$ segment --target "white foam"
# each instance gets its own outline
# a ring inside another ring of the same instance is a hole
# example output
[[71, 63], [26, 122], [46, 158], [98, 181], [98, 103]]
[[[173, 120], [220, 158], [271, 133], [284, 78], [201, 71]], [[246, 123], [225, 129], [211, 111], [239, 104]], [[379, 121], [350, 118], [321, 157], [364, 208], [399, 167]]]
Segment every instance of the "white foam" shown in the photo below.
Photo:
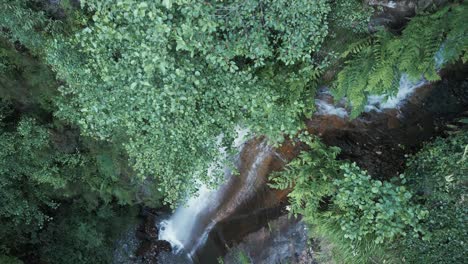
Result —
[[365, 108], [366, 111], [378, 110], [386, 109], [399, 108], [404, 101], [412, 94], [416, 91], [416, 89], [428, 83], [423, 77], [416, 81], [412, 81], [404, 72], [401, 76], [399, 83], [399, 87], [398, 91], [396, 95], [387, 97], [386, 94], [378, 95], [368, 95], [368, 102]]
[[[193, 237], [201, 230], [195, 230], [201, 228], [197, 223], [198, 219], [207, 211], [215, 207], [219, 201], [219, 196], [224, 195], [220, 192], [221, 186], [216, 190], [211, 189], [205, 184], [198, 182], [200, 187], [198, 191], [194, 196], [190, 197], [185, 205], [179, 207], [169, 219], [165, 220], [160, 223], [159, 239], [168, 241], [172, 245], [174, 253], [178, 253], [187, 247], [191, 243], [195, 242], [190, 250], [189, 255], [193, 253], [197, 248], [204, 244], [215, 222], [210, 223], [204, 230], [200, 237]], [[222, 133], [216, 137], [216, 144], [219, 154], [219, 158], [213, 161], [208, 168], [208, 178], [214, 180], [215, 174], [221, 169], [225, 169], [225, 163], [228, 158], [226, 148], [222, 146], [222, 141], [225, 135]], [[240, 152], [250, 131], [239, 126], [235, 128], [237, 135], [233, 143], [233, 147], [237, 148]], [[229, 172], [224, 174], [228, 176]]]
[[348, 114], [345, 108], [335, 106], [329, 103], [324, 100], [318, 99], [315, 100], [316, 108], [317, 108], [316, 115], [334, 115], [343, 118], [347, 117], [349, 115]]
[[239, 150], [247, 140], [248, 135], [249, 137], [250, 131], [250, 130], [246, 128], [242, 128], [241, 126], [236, 126], [235, 129], [237, 135], [233, 142], [233, 147]]
[[395, 1], [389, 1], [387, 5], [385, 5], [389, 8], [396, 8], [397, 5]]
[[201, 184], [198, 195], [191, 197], [188, 201], [186, 205], [179, 207], [169, 219], [161, 222], [160, 225], [159, 235], [158, 239], [167, 241], [172, 245], [174, 253], [177, 253], [184, 248], [191, 238], [191, 232], [194, 227], [198, 214], [203, 211], [210, 202], [213, 194], [213, 190], [210, 190], [205, 184]]

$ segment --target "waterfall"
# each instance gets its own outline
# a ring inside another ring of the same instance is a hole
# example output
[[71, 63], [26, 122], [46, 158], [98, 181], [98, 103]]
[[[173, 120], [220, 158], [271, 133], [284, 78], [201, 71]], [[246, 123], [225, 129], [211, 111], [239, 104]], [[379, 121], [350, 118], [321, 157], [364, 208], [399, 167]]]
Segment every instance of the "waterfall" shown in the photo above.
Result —
[[[260, 166], [264, 164], [265, 159], [273, 152], [271, 148], [264, 139], [260, 144], [256, 146], [256, 154], [255, 159], [251, 165], [248, 169], [246, 175], [241, 175], [241, 179], [234, 179], [230, 181], [231, 187], [237, 187], [238, 189], [226, 200], [223, 203], [221, 210], [217, 211], [213, 221], [219, 222], [229, 215], [233, 213], [235, 209], [254, 194], [255, 194], [256, 189], [263, 183], [258, 181], [258, 177], [257, 176]], [[236, 180], [240, 180], [239, 186], [234, 186], [233, 182]]]
[[316, 97], [315, 102], [316, 110], [315, 115], [321, 115], [325, 116], [329, 115], [333, 115], [337, 116], [341, 118], [345, 118], [349, 115], [348, 114], [347, 110], [343, 107], [345, 102], [341, 102], [337, 105], [334, 104], [334, 101], [333, 96], [328, 89], [328, 87], [321, 87]]
[[[399, 82], [399, 88], [398, 93], [394, 96], [387, 97], [387, 94], [379, 95], [372, 95], [368, 96], [368, 102], [365, 108], [365, 111], [369, 112], [373, 110], [379, 111], [382, 109], [398, 108], [416, 89], [427, 84], [428, 82], [423, 76], [418, 80], [414, 81], [410, 80], [410, 79], [406, 73], [402, 73]], [[446, 50], [445, 45], [447, 44], [443, 43], [438, 50], [434, 56], [435, 68], [438, 72], [446, 62], [446, 58], [444, 57]]]
[[423, 77], [416, 81], [412, 81], [406, 73], [403, 73], [400, 78], [399, 83], [398, 93], [394, 96], [389, 96], [389, 98], [386, 94], [380, 95], [372, 95], [368, 96], [368, 102], [365, 108], [367, 112], [374, 110], [379, 111], [383, 109], [387, 109], [398, 108], [411, 94], [415, 92], [416, 89], [428, 83]]
[[[236, 208], [253, 195], [259, 185], [257, 182], [257, 171], [267, 157], [271, 150], [265, 139], [253, 149], [255, 155], [255, 159], [244, 175], [236, 176], [231, 176], [231, 171], [226, 169], [225, 172], [226, 182], [220, 186], [215, 190], [211, 190], [206, 186], [202, 184], [197, 196], [191, 197], [185, 205], [178, 208], [170, 218], [161, 222], [160, 225], [159, 239], [168, 241], [173, 247], [175, 253], [185, 252], [191, 258], [200, 247], [205, 243], [212, 228], [220, 221], [232, 214]], [[248, 133], [247, 131], [236, 127], [237, 137], [232, 146], [242, 151], [244, 145], [243, 140]], [[220, 153], [225, 153], [225, 149], [220, 149]], [[223, 136], [219, 135], [218, 140], [220, 142]]]
[[210, 197], [213, 195], [213, 191], [208, 189], [205, 185], [202, 184], [197, 196], [191, 197], [188, 201], [186, 205], [178, 208], [169, 220], [162, 221], [160, 224], [159, 239], [168, 241], [172, 246], [176, 253], [180, 252], [185, 246], [188, 241], [190, 241], [190, 232], [194, 227], [196, 218], [199, 213], [201, 213], [210, 201]]
[[348, 116], [346, 109], [331, 104], [324, 100], [317, 99], [315, 100], [316, 108], [316, 115], [335, 115], [344, 118]]

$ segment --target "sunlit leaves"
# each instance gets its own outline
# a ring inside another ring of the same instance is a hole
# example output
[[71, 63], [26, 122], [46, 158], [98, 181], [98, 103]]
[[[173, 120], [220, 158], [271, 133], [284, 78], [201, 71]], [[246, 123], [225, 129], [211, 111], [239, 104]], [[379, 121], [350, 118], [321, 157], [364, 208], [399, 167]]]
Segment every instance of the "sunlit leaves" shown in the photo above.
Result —
[[[219, 2], [208, 4], [203, 1], [171, 1], [160, 4], [156, 2], [127, 0], [105, 2], [88, 0], [82, 2], [83, 7], [93, 14], [87, 26], [70, 39], [57, 39], [49, 47], [47, 60], [67, 83], [61, 88], [62, 96], [57, 115], [79, 125], [84, 134], [122, 144], [127, 151], [140, 180], [156, 179], [165, 195], [166, 202], [174, 203], [197, 188], [197, 179], [217, 182], [206, 175], [209, 164], [220, 157], [214, 141], [219, 134], [224, 133], [223, 147], [231, 147], [235, 127], [240, 125], [256, 133], [266, 135], [273, 143], [281, 141], [284, 133], [293, 134], [301, 127], [301, 118], [313, 112], [314, 85], [310, 85], [317, 67], [310, 56], [319, 46], [328, 30], [324, 20], [329, 9], [326, 1], [271, 2], [264, 11], [261, 2]], [[248, 11], [251, 7], [260, 17], [253, 17]], [[233, 8], [239, 12], [227, 12]]]

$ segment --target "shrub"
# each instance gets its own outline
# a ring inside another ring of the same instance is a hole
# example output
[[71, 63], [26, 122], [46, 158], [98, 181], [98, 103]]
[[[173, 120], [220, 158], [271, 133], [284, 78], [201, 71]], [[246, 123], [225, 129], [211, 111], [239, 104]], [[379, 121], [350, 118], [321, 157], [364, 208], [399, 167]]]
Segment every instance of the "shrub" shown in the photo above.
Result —
[[334, 206], [340, 213], [332, 216], [339, 224], [345, 235], [343, 236], [352, 240], [361, 240], [369, 236], [378, 244], [385, 242], [391, 241], [398, 235], [406, 235], [407, 230], [409, 229], [417, 233], [423, 233], [418, 222], [426, 218], [427, 211], [423, 210], [418, 206], [414, 206], [411, 201], [412, 195], [404, 186], [397, 186], [389, 182], [382, 182], [378, 180], [373, 180], [369, 175], [354, 164], [345, 163], [339, 167], [343, 173], [343, 178], [334, 180], [333, 183], [337, 189], [336, 194], [332, 200]]
[[380, 244], [392, 242], [397, 237], [404, 236], [410, 231], [418, 235], [423, 232], [420, 226], [420, 221], [426, 217], [427, 212], [420, 207], [412, 203], [412, 195], [404, 186], [400, 186], [395, 183], [373, 180], [369, 175], [354, 164], [336, 160], [339, 149], [326, 146], [317, 139], [303, 138], [311, 150], [301, 152], [299, 157], [292, 161], [284, 171], [273, 175], [271, 187], [280, 189], [293, 188], [289, 195], [290, 208], [292, 215], [301, 214], [306, 223], [311, 226], [312, 235], [330, 241], [333, 245], [335, 258], [346, 263], [365, 263], [371, 259], [384, 259], [392, 257], [381, 253], [384, 247]]
[[468, 208], [466, 200], [468, 173], [468, 133], [466, 130], [447, 138], [439, 138], [428, 144], [418, 153], [407, 161], [408, 167], [405, 172], [410, 187], [417, 195], [416, 197], [429, 212], [429, 216], [423, 223], [423, 228], [429, 231], [430, 241], [421, 240], [418, 236], [408, 236], [400, 240], [399, 247], [400, 253], [408, 263], [463, 263], [468, 255], [467, 245], [468, 241]]
[[332, 6], [333, 13], [332, 11], [330, 15], [332, 23], [336, 23], [340, 27], [346, 29], [351, 30], [356, 33], [363, 33], [368, 32], [368, 24], [370, 20], [371, 16], [373, 12], [373, 8], [368, 5], [363, 1], [359, 0], [342, 0], [340, 1], [334, 1], [334, 6]]

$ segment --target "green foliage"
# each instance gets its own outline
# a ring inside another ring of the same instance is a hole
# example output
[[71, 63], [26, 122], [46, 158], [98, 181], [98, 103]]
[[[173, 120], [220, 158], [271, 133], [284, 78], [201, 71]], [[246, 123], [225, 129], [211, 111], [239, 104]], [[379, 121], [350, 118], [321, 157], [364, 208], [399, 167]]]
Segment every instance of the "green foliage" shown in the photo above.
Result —
[[389, 245], [385, 244], [377, 244], [370, 240], [363, 240], [350, 244], [349, 239], [345, 238], [344, 237], [339, 226], [335, 223], [327, 222], [322, 222], [319, 224], [314, 226], [310, 231], [309, 236], [315, 241], [314, 256], [318, 263], [332, 263], [355, 264], [382, 263], [400, 263], [393, 253], [390, 249]]
[[194, 1], [189, 4], [182, 1], [166, 2], [166, 6], [158, 3], [126, 0], [122, 1], [82, 1], [84, 10], [93, 14], [85, 27], [71, 38], [56, 38], [47, 50], [47, 60], [67, 84], [61, 88], [63, 97], [59, 104], [58, 116], [80, 126], [82, 133], [98, 139], [105, 139], [124, 146], [141, 181], [154, 178], [165, 195], [165, 202], [174, 203], [197, 189], [197, 178], [212, 185], [221, 179], [208, 179], [207, 172], [210, 163], [220, 158], [215, 142], [218, 134], [225, 133], [222, 145], [230, 148], [234, 137], [234, 128], [239, 125], [251, 129], [253, 133], [265, 134], [274, 142], [281, 141], [284, 133], [293, 134], [302, 127], [301, 117], [310, 116], [313, 110], [314, 81], [321, 67], [311, 61], [310, 54], [318, 49], [327, 31], [325, 19], [329, 8], [326, 1], [272, 1], [266, 4], [262, 1], [220, 2], [208, 4], [203, 1]]
[[217, 6], [219, 19], [217, 23], [222, 26], [220, 34], [226, 39], [220, 45], [229, 47], [229, 49], [219, 49], [222, 53], [226, 53], [230, 59], [240, 56], [250, 59], [257, 60], [257, 64], [262, 64], [263, 60], [272, 57], [286, 64], [293, 64], [299, 61], [306, 61], [310, 60], [312, 53], [318, 50], [328, 32], [327, 15], [330, 11], [330, 7], [328, 1], [321, 0], [315, 1], [300, 0], [296, 1], [276, 0], [256, 1], [227, 1]]
[[[272, 180], [272, 187], [281, 189], [293, 188], [289, 196], [291, 214], [301, 214], [305, 222], [311, 226], [314, 236], [322, 237], [334, 244], [334, 257], [347, 263], [365, 263], [371, 259], [378, 257], [380, 244], [392, 241], [399, 236], [405, 236], [408, 231], [412, 230], [417, 233], [422, 232], [419, 222], [426, 217], [426, 212], [421, 208], [412, 204], [410, 192], [403, 187], [393, 183], [374, 180], [354, 164], [336, 160], [339, 150], [333, 147], [329, 148], [317, 139], [304, 139], [311, 149], [303, 152], [289, 164], [284, 172], [275, 174]], [[383, 254], [381, 258], [387, 258]]]
[[340, 168], [344, 174], [342, 179], [336, 179], [332, 182], [337, 189], [337, 193], [333, 199], [334, 209], [340, 211], [340, 213], [332, 216], [340, 225], [345, 237], [354, 240], [361, 240], [367, 236], [371, 235], [377, 244], [390, 241], [397, 235], [406, 235], [406, 229], [410, 228], [417, 233], [422, 233], [422, 229], [419, 226], [419, 221], [426, 218], [427, 212], [416, 206], [411, 205], [412, 194], [403, 186], [396, 186], [392, 183], [373, 180], [367, 174], [354, 164], [348, 164], [344, 163]]
[[[333, 91], [335, 96], [339, 99], [346, 96], [353, 108], [350, 116], [355, 117], [361, 113], [367, 103], [367, 96], [373, 94], [390, 96], [395, 94], [398, 90], [398, 81], [403, 73], [407, 73], [412, 80], [420, 79], [421, 76], [430, 81], [438, 80], [437, 68], [457, 60], [461, 57], [465, 62], [468, 45], [466, 36], [468, 28], [464, 22], [467, 4], [463, 3], [458, 5], [451, 5], [431, 15], [420, 15], [411, 20], [400, 36], [394, 36], [389, 33], [382, 31], [377, 34], [371, 43], [364, 41], [351, 45], [349, 50], [344, 55], [354, 54], [337, 76], [336, 86]], [[441, 62], [437, 65], [437, 56]]]
[[45, 65], [27, 54], [16, 51], [13, 45], [0, 37], [0, 94], [0, 98], [6, 99], [26, 105], [30, 108], [37, 107], [50, 111], [54, 109], [52, 100], [57, 94], [57, 89], [58, 85], [55, 80], [54, 73]]
[[4, 255], [0, 255], [0, 263], [7, 264], [23, 264], [23, 262], [14, 257]]
[[[79, 13], [74, 12], [69, 0], [62, 0], [53, 7], [52, 1], [34, 0], [0, 0], [0, 25], [2, 29], [0, 32], [0, 37], [8, 40], [22, 49], [25, 49], [33, 55], [42, 55], [47, 51], [46, 47], [51, 38], [54, 34], [65, 33], [67, 34], [79, 28], [83, 19]], [[66, 16], [60, 20], [53, 18], [52, 12], [59, 12], [58, 9]]]
[[[116, 197], [121, 204], [128, 204], [135, 200], [135, 191], [117, 180], [120, 175], [116, 172], [108, 171], [104, 173], [104, 165], [96, 162], [93, 153], [77, 153], [73, 147], [67, 149], [69, 142], [61, 142], [66, 146], [61, 150], [58, 142], [63, 140], [51, 130], [30, 118], [22, 118], [17, 124], [10, 122], [0, 122], [0, 129], [0, 210], [0, 254], [14, 255], [20, 258], [33, 254], [39, 259], [52, 263], [109, 263], [114, 238], [135, 214], [130, 207], [118, 207], [113, 205]], [[101, 193], [93, 184], [109, 181], [109, 178], [114, 180], [111, 194]], [[123, 188], [127, 188], [132, 197], [128, 201], [117, 194]], [[12, 120], [11, 113], [5, 106], [0, 116], [6, 120]]]
[[2, 191], [0, 195], [0, 218], [3, 224], [0, 229], [0, 241], [10, 241], [13, 245], [28, 242], [30, 235], [43, 227], [51, 219], [45, 211], [57, 208], [55, 191], [65, 186], [68, 178], [60, 174], [60, 170], [57, 164], [75, 164], [79, 162], [78, 158], [71, 156], [58, 157], [50, 154], [48, 148], [48, 131], [36, 125], [33, 120], [23, 119], [18, 125], [14, 132], [8, 132], [3, 129], [0, 133], [0, 176], [0, 184]]
[[[113, 244], [116, 237], [136, 214], [130, 206], [116, 206], [114, 201], [117, 197], [119, 203], [128, 204], [135, 201], [135, 191], [122, 181], [116, 171], [105, 171], [106, 166], [100, 163], [97, 155], [93, 153], [77, 153], [74, 146], [69, 146], [70, 142], [60, 137], [67, 134], [57, 135], [51, 130], [30, 118], [24, 117], [16, 124], [7, 106], [2, 108], [1, 118], [7, 121], [0, 122], [0, 195], [0, 253], [28, 259], [30, 254], [47, 263], [110, 263]], [[104, 193], [92, 185], [108, 181], [113, 178], [110, 184], [112, 188], [112, 194]], [[131, 196], [128, 201], [117, 194], [124, 187]], [[17, 263], [15, 258], [1, 256], [2, 263]], [[2, 106], [8, 105], [4, 100]], [[103, 149], [100, 153], [107, 153]]]
[[373, 13], [373, 9], [363, 1], [359, 0], [343, 0], [339, 1], [334, 1], [332, 8], [333, 12], [330, 14], [332, 22], [345, 29], [351, 30], [356, 33], [364, 33], [368, 31], [368, 24]]
[[278, 189], [283, 189], [294, 188], [288, 195], [290, 202], [290, 210], [294, 215], [302, 214], [307, 222], [315, 224], [319, 214], [320, 204], [322, 203], [335, 192], [332, 180], [338, 176], [338, 169], [340, 163], [335, 159], [339, 153], [339, 148], [333, 147], [328, 147], [319, 140], [306, 136], [302, 136], [302, 140], [306, 142], [310, 150], [301, 152], [298, 158], [291, 161], [288, 165], [285, 171], [278, 174], [274, 174], [272, 180], [273, 184], [271, 186]]
[[136, 214], [134, 209], [127, 207], [119, 207], [108, 205], [98, 205], [94, 208], [90, 207], [88, 203], [82, 200], [75, 200], [71, 205], [63, 207], [56, 216], [57, 220], [52, 222], [45, 231], [40, 234], [40, 238], [43, 243], [40, 248], [41, 259], [47, 263], [64, 263], [68, 264], [95, 263], [111, 263], [114, 243], [121, 231], [125, 230]]
[[430, 231], [430, 241], [425, 241], [416, 236], [408, 236], [400, 241], [398, 248], [402, 256], [407, 263], [463, 263], [467, 255], [468, 206], [466, 200], [468, 173], [468, 133], [466, 130], [446, 139], [440, 138], [427, 145], [418, 153], [409, 159], [405, 173], [410, 187], [418, 194], [416, 198], [429, 212], [429, 216], [423, 224], [423, 228]]
[[121, 205], [144, 204], [155, 208], [161, 205], [161, 192], [157, 191], [159, 183], [148, 180], [141, 182], [138, 178], [134, 177], [134, 172], [128, 163], [128, 157], [120, 146], [116, 145], [112, 145], [106, 142], [101, 142], [88, 138], [84, 138], [83, 141], [86, 158], [89, 166], [83, 167], [84, 181], [89, 189], [96, 193], [100, 199], [108, 203], [115, 201]]
[[42, 49], [47, 40], [43, 33], [50, 33], [53, 29], [53, 23], [48, 19], [47, 19], [43, 11], [35, 11], [30, 8], [31, 1], [19, 0], [0, 0], [0, 25], [9, 30], [4, 30], [0, 31], [0, 36], [10, 40], [12, 42], [17, 42], [27, 47], [35, 54], [39, 53]]

